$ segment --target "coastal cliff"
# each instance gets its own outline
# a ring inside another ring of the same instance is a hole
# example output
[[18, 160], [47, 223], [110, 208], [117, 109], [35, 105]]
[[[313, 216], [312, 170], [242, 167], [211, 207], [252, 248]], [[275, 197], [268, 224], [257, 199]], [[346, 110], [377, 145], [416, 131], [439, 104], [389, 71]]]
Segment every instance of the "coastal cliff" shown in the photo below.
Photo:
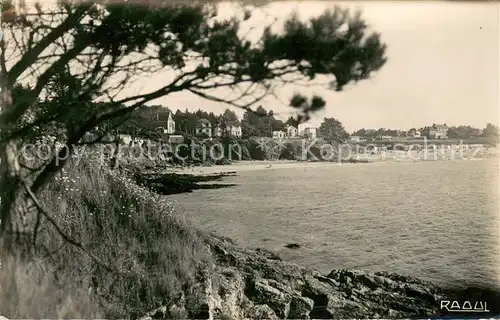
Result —
[[[327, 319], [348, 318], [422, 318], [458, 314], [441, 309], [441, 301], [472, 302], [488, 303], [489, 315], [499, 315], [500, 293], [482, 288], [465, 288], [445, 289], [417, 278], [386, 272], [369, 273], [358, 270], [334, 270], [326, 274], [284, 261], [274, 253], [263, 249], [245, 249], [235, 244], [232, 240], [212, 235], [205, 235], [207, 246], [212, 256], [211, 265], [199, 270], [196, 280], [176, 299], [163, 306], [147, 313], [142, 320], [151, 319], [186, 318], [203, 319]], [[476, 312], [461, 315], [477, 316]]]
[[[196, 179], [158, 174], [144, 175], [141, 182], [134, 178], [134, 169], [110, 170], [108, 165], [102, 165], [98, 158], [91, 157], [72, 162], [41, 194], [40, 198], [54, 215], [63, 230], [85, 245], [97, 261], [73, 246], [62, 246], [55, 240], [59, 235], [43, 221], [39, 239], [41, 246], [54, 253], [51, 257], [29, 262], [9, 263], [7, 257], [1, 257], [2, 267], [0, 271], [0, 314], [10, 319], [41, 317], [45, 318], [178, 319], [284, 319], [391, 318], [427, 317], [445, 315], [440, 306], [442, 300], [486, 302], [491, 315], [500, 314], [500, 295], [495, 292], [477, 288], [445, 290], [427, 282], [415, 278], [383, 272], [369, 273], [353, 270], [335, 270], [325, 274], [284, 261], [270, 251], [244, 248], [227, 239], [204, 233], [188, 222], [162, 194], [165, 180], [174, 181], [181, 189], [192, 188]], [[301, 250], [300, 246], [291, 244], [287, 248]], [[470, 313], [476, 317], [484, 317], [486, 313]]]
[[206, 240], [214, 257], [214, 264], [198, 274], [198, 280], [175, 301], [150, 312], [142, 319], [192, 318], [201, 319], [325, 319], [352, 318], [394, 318], [427, 317], [440, 314], [440, 301], [449, 299], [453, 294], [420, 279], [382, 272], [368, 273], [352, 270], [334, 270], [326, 275], [314, 270], [308, 270], [282, 260], [272, 253], [260, 249], [252, 250], [239, 248], [229, 240], [211, 237]]

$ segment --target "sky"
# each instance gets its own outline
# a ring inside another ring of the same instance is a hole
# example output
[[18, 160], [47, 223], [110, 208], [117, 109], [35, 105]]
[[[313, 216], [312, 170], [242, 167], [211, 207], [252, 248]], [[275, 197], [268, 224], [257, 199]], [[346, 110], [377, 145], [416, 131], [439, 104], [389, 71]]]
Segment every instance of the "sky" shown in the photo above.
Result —
[[[296, 91], [310, 97], [314, 94], [322, 96], [326, 102], [325, 109], [313, 115], [309, 125], [319, 125], [325, 117], [333, 117], [342, 122], [347, 130], [352, 131], [362, 128], [382, 128], [406, 130], [413, 127], [418, 128], [433, 124], [468, 125], [483, 128], [487, 122], [499, 125], [500, 91], [500, 2], [410, 1], [372, 1], [368, 2], [356, 1], [333, 2], [329, 1], [275, 1], [254, 11], [246, 26], [255, 29], [249, 36], [255, 39], [261, 34], [264, 26], [268, 25], [275, 19], [282, 21], [296, 11], [303, 20], [320, 15], [323, 11], [336, 5], [354, 10], [362, 9], [362, 16], [369, 27], [368, 32], [375, 31], [381, 33], [381, 39], [387, 46], [387, 63], [369, 79], [346, 86], [342, 92], [334, 92], [316, 82], [311, 82], [307, 87], [291, 85], [281, 86], [275, 96], [269, 97], [254, 106], [261, 105], [286, 119], [294, 113], [287, 102]], [[149, 104], [162, 104], [173, 110], [200, 109], [221, 113], [230, 106], [204, 99], [188, 92], [180, 92], [153, 101]], [[125, 96], [154, 91], [170, 82], [172, 75], [167, 72], [144, 78], [122, 92]], [[219, 9], [222, 19], [242, 12], [242, 7], [232, 2], [221, 3]], [[227, 96], [230, 92], [219, 89], [218, 96]], [[243, 110], [233, 109], [241, 117]]]
[[[334, 117], [341, 121], [348, 130], [363, 128], [379, 128], [406, 129], [441, 123], [452, 125], [470, 125], [483, 128], [487, 122], [499, 123], [499, 76], [500, 4], [496, 2], [483, 3], [459, 2], [408, 1], [394, 2], [345, 2], [313, 1], [291, 2], [274, 2], [262, 9], [266, 14], [255, 14], [252, 18], [255, 25], [264, 25], [262, 18], [274, 17], [281, 19], [296, 11], [304, 18], [318, 15], [326, 9], [338, 5], [362, 10], [364, 18], [372, 31], [380, 32], [382, 40], [387, 46], [388, 63], [369, 79], [347, 86], [343, 92], [333, 92], [321, 86], [299, 87], [290, 85], [284, 86], [277, 92], [278, 99], [271, 97], [260, 103], [266, 108], [287, 116], [291, 110], [287, 105], [289, 99], [297, 90], [306, 95], [319, 94], [327, 101], [326, 108], [313, 117], [310, 124], [319, 124], [324, 117]], [[153, 101], [175, 109], [202, 109], [218, 113], [229, 107], [224, 104], [208, 101], [192, 94], [183, 92]], [[161, 75], [140, 82], [142, 87], [155, 87], [164, 82]], [[221, 6], [222, 13], [232, 14], [231, 4]]]

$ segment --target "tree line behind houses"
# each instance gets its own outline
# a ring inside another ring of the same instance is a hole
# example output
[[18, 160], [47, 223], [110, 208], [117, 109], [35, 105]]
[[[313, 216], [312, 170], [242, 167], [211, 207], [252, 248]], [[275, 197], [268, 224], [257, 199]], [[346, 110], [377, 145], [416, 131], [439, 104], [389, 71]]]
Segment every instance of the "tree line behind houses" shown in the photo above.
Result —
[[[196, 111], [180, 110], [173, 112], [170, 108], [159, 105], [141, 107], [125, 119], [117, 119], [114, 124], [103, 125], [103, 129], [113, 128], [113, 131], [139, 138], [150, 138], [157, 139], [165, 135], [179, 135], [203, 138], [211, 138], [227, 136], [246, 139], [253, 137], [295, 138], [304, 137], [312, 138], [321, 137], [328, 141], [343, 142], [350, 141], [354, 142], [359, 141], [420, 139], [468, 139], [491, 138], [498, 139], [499, 131], [498, 127], [490, 123], [481, 129], [469, 125], [449, 126], [445, 124], [437, 124], [406, 130], [401, 130], [381, 128], [377, 129], [357, 129], [350, 135], [346, 130], [341, 122], [334, 118], [325, 118], [319, 127], [300, 122], [299, 118], [291, 116], [285, 121], [281, 120], [271, 109], [268, 110], [262, 106], [257, 107], [254, 111], [245, 111], [240, 119], [233, 110], [227, 109], [222, 113], [218, 114], [200, 109]], [[117, 120], [123, 123], [116, 126]]]
[[[261, 106], [257, 107], [254, 111], [246, 111], [240, 119], [233, 110], [227, 109], [222, 113], [218, 114], [212, 112], [208, 112], [200, 109], [196, 111], [180, 110], [173, 112], [170, 108], [159, 105], [141, 107], [124, 119], [117, 119], [101, 126], [101, 130], [129, 135], [133, 138], [142, 138], [157, 139], [167, 135], [178, 135], [202, 138], [213, 138], [227, 136], [246, 139], [253, 137], [276, 137], [278, 133], [282, 133], [284, 137], [299, 137], [308, 134], [311, 139], [320, 135], [320, 131], [336, 140], [345, 140], [350, 136], [340, 122], [334, 118], [326, 119], [321, 127], [315, 127], [307, 124], [301, 123], [298, 117], [289, 117], [285, 122], [277, 117], [272, 110], [268, 110]], [[327, 129], [331, 124], [331, 128]]]
[[376, 129], [369, 129], [363, 128], [354, 131], [351, 137], [352, 140], [362, 141], [385, 140], [410, 139], [421, 139], [425, 138], [430, 139], [439, 139], [443, 140], [452, 139], [469, 139], [492, 138], [498, 140], [499, 132], [499, 128], [491, 123], [487, 123], [484, 128], [478, 128], [467, 125], [449, 126], [446, 124], [434, 124], [418, 128], [412, 128], [408, 130], [399, 130], [382, 128]]

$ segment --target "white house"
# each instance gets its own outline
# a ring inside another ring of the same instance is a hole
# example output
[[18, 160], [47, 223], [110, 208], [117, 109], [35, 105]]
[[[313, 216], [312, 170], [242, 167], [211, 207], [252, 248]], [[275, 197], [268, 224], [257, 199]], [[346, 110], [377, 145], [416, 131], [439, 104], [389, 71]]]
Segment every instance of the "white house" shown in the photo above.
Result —
[[164, 133], [169, 134], [174, 134], [175, 132], [175, 122], [173, 119], [172, 113], [170, 112], [169, 111], [169, 115], [167, 120], [166, 127], [164, 130]]
[[137, 138], [139, 137], [132, 138], [132, 136], [128, 134], [119, 134], [118, 136], [119, 140], [125, 144], [129, 145], [132, 144], [141, 144], [145, 142], [146, 140], [142, 138]]
[[289, 125], [286, 128], [286, 136], [289, 138], [293, 138], [297, 136], [298, 135], [298, 131], [296, 127]]
[[285, 132], [280, 130], [281, 131], [273, 131], [272, 134], [273, 138], [276, 139], [284, 139], [286, 135], [286, 133]]
[[429, 138], [434, 139], [445, 139], [447, 138], [448, 126], [445, 124], [441, 125], [434, 125], [430, 128], [429, 129]]
[[232, 124], [234, 125], [229, 125], [227, 129], [230, 135], [233, 136], [240, 138], [242, 135], [242, 127], [238, 124]]
[[220, 137], [224, 134], [235, 137], [240, 138], [242, 135], [242, 129], [240, 124], [236, 122], [229, 122], [224, 125], [219, 125], [216, 129], [215, 135], [219, 137]]
[[212, 125], [209, 120], [205, 119], [200, 119], [197, 126], [196, 130], [196, 134], [198, 135], [203, 134], [209, 137], [210, 139], [212, 136]]
[[304, 131], [307, 126], [308, 125], [304, 123], [300, 123], [299, 125], [298, 123], [297, 133], [299, 136], [303, 136], [304, 135]]
[[421, 133], [420, 131], [413, 128], [411, 129], [407, 132], [407, 137], [410, 138], [419, 138], [421, 137]]
[[303, 137], [314, 138], [312, 139], [316, 138], [317, 134], [317, 130], [318, 128], [310, 124], [304, 123], [302, 123], [298, 125], [298, 135]]
[[317, 135], [317, 128], [313, 127], [307, 127], [303, 129], [305, 130], [304, 131], [303, 136], [312, 139], [316, 139]]

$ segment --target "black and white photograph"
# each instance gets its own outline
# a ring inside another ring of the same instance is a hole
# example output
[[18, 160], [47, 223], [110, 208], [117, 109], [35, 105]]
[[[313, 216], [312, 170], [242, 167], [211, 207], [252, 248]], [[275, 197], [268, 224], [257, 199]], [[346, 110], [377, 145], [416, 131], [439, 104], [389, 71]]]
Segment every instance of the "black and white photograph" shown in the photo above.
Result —
[[412, 1], [128, 0], [0, 0], [0, 320], [27, 319], [235, 319], [500, 319], [500, 1]]

